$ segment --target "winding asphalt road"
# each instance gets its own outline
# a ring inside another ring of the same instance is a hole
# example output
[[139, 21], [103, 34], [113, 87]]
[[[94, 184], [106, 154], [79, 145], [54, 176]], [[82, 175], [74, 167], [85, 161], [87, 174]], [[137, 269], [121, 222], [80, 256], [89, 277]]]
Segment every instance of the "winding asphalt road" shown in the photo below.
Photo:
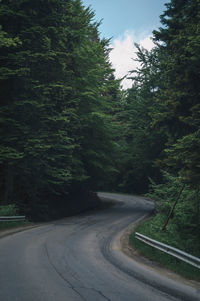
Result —
[[148, 214], [153, 208], [153, 204], [141, 198], [116, 194], [100, 193], [101, 197], [115, 200], [116, 204], [108, 209], [100, 211], [96, 211], [65, 219], [12, 235], [0, 239], [0, 301], [99, 301], [139, 301], [200, 300], [200, 291], [196, 289], [171, 280], [163, 276], [156, 274], [142, 266], [121, 252], [119, 238], [122, 232], [127, 226]]

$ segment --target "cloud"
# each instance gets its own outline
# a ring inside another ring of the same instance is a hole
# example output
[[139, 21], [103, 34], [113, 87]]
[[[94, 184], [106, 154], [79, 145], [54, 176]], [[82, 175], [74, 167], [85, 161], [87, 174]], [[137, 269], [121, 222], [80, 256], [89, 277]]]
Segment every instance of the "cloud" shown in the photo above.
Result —
[[[136, 68], [137, 67], [139, 67], [139, 63], [133, 60], [137, 58], [136, 53], [137, 50], [134, 44], [134, 43], [138, 43], [139, 44], [148, 50], [152, 49], [154, 45], [152, 40], [151, 39], [151, 34], [143, 33], [138, 34], [140, 35], [136, 35], [135, 32], [131, 31], [126, 31], [123, 35], [116, 39], [115, 39], [111, 45], [112, 50], [110, 53], [110, 61], [112, 65], [115, 70], [115, 74], [116, 78], [122, 78], [128, 74], [128, 72]], [[132, 85], [132, 80], [125, 79], [122, 81], [122, 85], [124, 89], [130, 88]]]

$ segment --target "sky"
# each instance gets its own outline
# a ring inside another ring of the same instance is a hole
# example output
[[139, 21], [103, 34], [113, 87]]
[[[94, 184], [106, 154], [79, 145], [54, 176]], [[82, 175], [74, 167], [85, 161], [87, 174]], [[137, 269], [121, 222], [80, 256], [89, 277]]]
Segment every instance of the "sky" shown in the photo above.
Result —
[[[165, 9], [165, 3], [170, 1], [168, 0], [82, 0], [84, 6], [91, 6], [91, 8], [95, 13], [95, 21], [103, 20], [99, 28], [101, 38], [106, 38], [111, 39], [110, 42], [112, 50], [110, 54], [110, 60], [115, 71], [116, 78], [121, 78], [128, 74], [128, 72], [138, 67], [138, 63], [133, 60], [136, 58], [136, 49], [134, 43], [138, 43], [145, 48], [149, 50], [153, 47], [152, 36], [152, 31], [157, 29], [162, 26], [160, 22], [160, 16]], [[130, 88], [132, 84], [132, 80], [124, 79], [122, 85], [124, 89]]]

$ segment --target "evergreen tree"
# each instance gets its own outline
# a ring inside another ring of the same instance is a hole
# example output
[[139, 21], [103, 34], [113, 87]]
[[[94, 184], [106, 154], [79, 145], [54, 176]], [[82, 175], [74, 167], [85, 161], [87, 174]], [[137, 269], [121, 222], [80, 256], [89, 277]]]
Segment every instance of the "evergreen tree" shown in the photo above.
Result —
[[199, 99], [199, 86], [200, 42], [200, 0], [182, 1], [177, 1], [173, 0], [166, 5], [167, 9], [161, 17], [161, 22], [166, 27], [158, 29], [160, 31], [154, 31], [154, 38], [158, 45], [160, 51], [165, 55], [166, 59], [162, 61], [162, 69], [165, 76], [165, 81], [160, 89], [159, 100], [162, 108], [158, 117], [156, 117], [161, 126], [164, 124], [168, 131], [169, 140], [167, 153], [168, 157], [167, 162], [170, 166], [174, 166], [175, 171], [181, 171], [182, 176], [184, 181], [194, 186], [199, 186], [200, 171], [199, 166], [200, 131]]
[[154, 161], [159, 158], [164, 147], [165, 137], [163, 130], [152, 126], [153, 121], [152, 116], [158, 113], [159, 109], [156, 100], [160, 78], [160, 71], [159, 66], [158, 53], [156, 48], [149, 52], [138, 45], [137, 45], [137, 60], [140, 64], [140, 67], [131, 72], [131, 78], [134, 80], [132, 88], [128, 90], [125, 104], [121, 116], [122, 122], [124, 126], [123, 131], [123, 139], [120, 144], [123, 144], [123, 163], [121, 169], [121, 181], [120, 185], [125, 191], [141, 193], [147, 191], [149, 182], [148, 178], [151, 177], [157, 180], [160, 176], [159, 169], [155, 166]]
[[[199, 184], [200, 174], [199, 163], [200, 159], [199, 152], [200, 148], [199, 89], [199, 72], [200, 26], [200, 1], [176, 1], [172, 0], [166, 6], [166, 10], [161, 17], [161, 21], [164, 27], [154, 32], [154, 39], [157, 45], [162, 79], [158, 86], [158, 92], [156, 98], [159, 108], [159, 112], [153, 115], [153, 122], [164, 130], [167, 136], [167, 142], [165, 148], [164, 167], [168, 170], [167, 177], [164, 177], [165, 182], [160, 185], [155, 185], [153, 195], [160, 191], [160, 187], [166, 191], [166, 194], [173, 190], [177, 190], [177, 186], [170, 184], [171, 179], [176, 178], [181, 188], [180, 193], [187, 194], [187, 198], [177, 192], [173, 194], [174, 200], [178, 194], [178, 200], [173, 205], [168, 202], [165, 195], [164, 203], [161, 197], [158, 204], [159, 214], [164, 215], [168, 211], [162, 212], [161, 208], [167, 204], [171, 211], [173, 217], [171, 223], [175, 227], [179, 228], [184, 233], [191, 234], [189, 229], [193, 228], [196, 244], [198, 247], [199, 239], [200, 217], [199, 210], [200, 206], [199, 199]], [[165, 225], [168, 223], [170, 214]]]
[[[5, 203], [16, 202], [26, 211], [36, 215], [43, 210], [48, 216], [49, 199], [63, 198], [68, 194], [81, 189], [89, 190], [92, 184], [87, 180], [97, 174], [95, 168], [104, 169], [108, 162], [107, 155], [107, 144], [108, 138], [104, 110], [107, 98], [102, 95], [102, 91], [107, 84], [107, 78], [113, 73], [107, 60], [108, 52], [107, 47], [108, 41], [100, 40], [98, 36], [98, 24], [92, 24], [93, 13], [90, 9], [84, 8], [80, 0], [51, 0], [47, 2], [40, 0], [27, 0], [16, 1], [2, 0], [0, 11], [1, 35], [6, 39], [0, 46], [0, 87], [3, 98], [1, 104], [0, 112], [1, 116], [1, 150], [0, 154], [1, 170], [1, 201]], [[99, 137], [104, 139], [105, 143], [99, 141]]]

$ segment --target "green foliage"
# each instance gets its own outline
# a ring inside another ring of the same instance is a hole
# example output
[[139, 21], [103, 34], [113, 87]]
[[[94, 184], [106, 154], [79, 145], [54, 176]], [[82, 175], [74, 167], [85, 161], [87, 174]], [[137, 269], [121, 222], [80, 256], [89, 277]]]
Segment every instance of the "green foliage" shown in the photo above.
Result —
[[[160, 265], [177, 273], [181, 275], [186, 278], [195, 280], [200, 281], [199, 269], [192, 266], [176, 258], [150, 246], [140, 241], [135, 238], [135, 232], [138, 232], [153, 238], [159, 241], [170, 245], [178, 248], [179, 249], [185, 250], [185, 246], [181, 241], [181, 245], [176, 235], [175, 237], [172, 232], [170, 237], [168, 234], [170, 233], [160, 233], [160, 229], [164, 220], [159, 216], [157, 216], [143, 223], [137, 227], [130, 237], [130, 244], [135, 248], [144, 256], [156, 262], [160, 263]], [[199, 251], [196, 244], [194, 240], [187, 239], [188, 245], [194, 245], [193, 253], [199, 256]]]
[[200, 165], [199, 166], [200, 158], [200, 130], [197, 130], [196, 132], [186, 135], [179, 139], [177, 139], [176, 143], [171, 146], [167, 149], [166, 148], [166, 153], [168, 157], [166, 161], [169, 166], [175, 166], [181, 170], [181, 174], [184, 182], [189, 184], [193, 187], [199, 187]]
[[26, 221], [10, 221], [8, 222], [1, 222], [0, 225], [0, 231], [3, 231], [8, 230], [14, 228], [23, 227], [23, 228], [27, 226], [31, 226], [31, 223]]
[[14, 216], [18, 214], [18, 207], [17, 209], [16, 205], [12, 204], [5, 206], [0, 206], [0, 216]]
[[106, 93], [110, 88], [110, 78], [113, 72], [108, 61], [108, 41], [99, 39], [98, 24], [91, 22], [95, 14], [89, 9], [83, 7], [81, 1], [77, 0], [61, 1], [50, 0], [46, 3], [41, 0], [15, 1], [2, 0], [0, 10], [0, 36], [4, 39], [0, 46], [0, 87], [3, 97], [0, 109], [0, 133], [1, 137], [0, 166], [1, 191], [0, 200], [5, 204], [15, 201], [19, 206], [21, 211], [30, 215], [47, 217], [53, 206], [53, 200], [64, 199], [68, 204], [75, 186], [80, 189], [80, 195], [84, 186], [86, 191], [95, 188], [95, 184], [113, 171], [113, 164], [111, 158], [113, 146], [111, 139], [111, 133], [108, 129], [108, 116], [106, 109], [110, 100]]
[[156, 201], [156, 211], [166, 215], [169, 213], [169, 209], [173, 203], [179, 190], [181, 189], [182, 184], [180, 178], [177, 177], [172, 175], [165, 171], [163, 171], [163, 183], [157, 184], [151, 178], [150, 181], [149, 191], [146, 195]]
[[[20, 41], [19, 38], [15, 37], [17, 38], [12, 38], [8, 37], [7, 33], [2, 30], [2, 26], [0, 24], [0, 47], [3, 47], [8, 48], [12, 46], [15, 47], [20, 44], [22, 43]], [[1, 0], [0, 2], [1, 4]]]
[[[192, 233], [198, 236], [200, 216], [199, 208], [200, 204], [198, 190], [191, 189], [190, 186], [186, 185], [179, 199], [176, 207], [174, 213], [173, 217], [171, 221], [176, 227], [176, 231], [180, 232], [180, 234], [184, 236], [185, 233], [191, 234]], [[156, 204], [156, 212], [162, 215], [166, 218], [181, 188], [182, 184], [181, 177], [174, 176], [164, 171], [163, 176], [163, 183], [157, 184], [151, 180], [150, 192], [146, 195], [155, 200]]]
[[154, 117], [160, 127], [165, 127], [168, 135], [168, 139], [166, 163], [176, 171], [180, 170], [184, 181], [194, 187], [198, 187], [200, 177], [198, 164], [199, 160], [199, 127], [200, 123], [199, 106], [199, 97], [200, 89], [198, 84], [200, 79], [199, 75], [199, 71], [200, 54], [199, 50], [200, 46], [200, 0], [195, 0], [183, 2], [173, 0], [165, 6], [168, 7], [161, 17], [161, 22], [165, 27], [158, 31], [154, 31], [154, 39], [158, 44], [158, 49], [164, 56], [160, 63], [160, 67], [164, 75], [165, 80], [159, 88], [159, 92], [157, 100], [160, 105], [160, 111], [158, 115]]
[[[134, 162], [139, 177], [139, 169], [141, 165], [141, 172], [145, 173], [146, 177], [150, 177], [150, 190], [147, 195], [155, 201], [155, 217], [138, 227], [137, 231], [158, 240], [200, 257], [200, 203], [199, 188], [200, 182], [199, 163], [200, 137], [199, 90], [200, 34], [200, 0], [182, 1], [171, 0], [166, 6], [166, 10], [161, 17], [161, 21], [164, 26], [154, 33], [155, 49], [150, 53], [138, 47], [138, 59], [142, 63], [141, 67], [133, 72], [134, 85], [130, 90], [132, 99], [135, 103], [139, 103], [132, 112], [133, 120], [130, 124], [134, 130], [128, 132], [132, 134], [128, 145], [132, 143], [133, 155], [129, 162]], [[185, 270], [184, 274], [192, 278], [192, 273], [197, 274], [195, 270], [168, 257], [139, 242], [133, 241], [146, 254], [150, 254], [153, 259], [161, 258], [161, 262], [172, 268], [175, 264], [178, 270]], [[175, 208], [165, 231], [161, 231], [176, 199], [177, 201]], [[142, 141], [149, 141], [154, 142], [152, 149], [139, 142], [141, 138], [146, 138]], [[158, 178], [152, 172], [152, 167], [158, 169]], [[135, 182], [134, 171], [129, 176], [130, 181]], [[178, 201], [177, 198], [184, 184], [184, 188]], [[143, 162], [148, 162], [145, 170]], [[132, 160], [137, 153], [137, 160]], [[147, 161], [152, 152], [151, 160]]]
[[160, 158], [166, 139], [166, 134], [162, 129], [152, 127], [152, 116], [158, 112], [159, 107], [156, 101], [157, 93], [158, 93], [157, 89], [160, 79], [158, 59], [158, 50], [155, 48], [149, 52], [138, 45], [136, 45], [138, 50], [137, 55], [137, 60], [140, 64], [139, 68], [131, 72], [134, 82], [132, 88], [128, 90], [126, 97], [126, 101], [122, 104], [121, 109], [118, 115], [119, 124], [121, 132], [121, 138], [119, 141], [121, 148], [121, 156], [118, 165], [120, 168], [119, 182], [118, 186], [124, 191], [142, 193], [146, 192], [148, 190], [149, 176], [155, 179], [160, 178], [159, 169], [154, 164], [155, 159]]

